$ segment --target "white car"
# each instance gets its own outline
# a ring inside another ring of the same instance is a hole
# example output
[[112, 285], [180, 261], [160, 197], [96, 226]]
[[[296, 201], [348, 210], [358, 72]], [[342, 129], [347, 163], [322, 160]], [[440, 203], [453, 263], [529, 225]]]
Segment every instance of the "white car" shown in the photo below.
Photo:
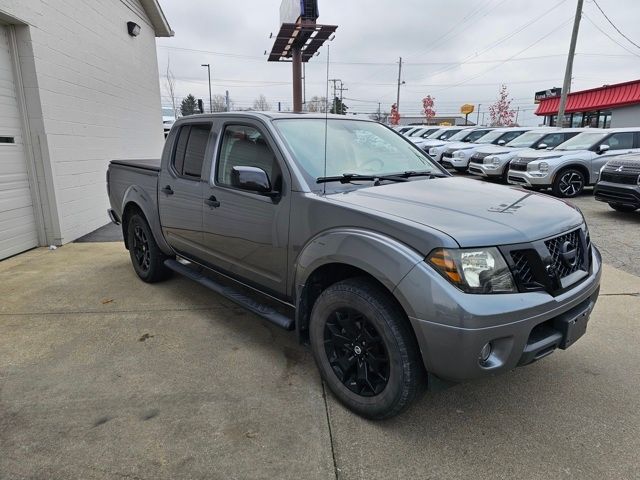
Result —
[[590, 129], [575, 136], [552, 150], [522, 152], [511, 161], [507, 177], [508, 183], [532, 188], [537, 190], [551, 187], [553, 195], [570, 198], [578, 196], [586, 186], [596, 184], [600, 169], [613, 157], [628, 153], [640, 152], [640, 127], [630, 127], [631, 128]]
[[546, 127], [529, 131], [503, 146], [489, 145], [478, 148], [475, 153], [471, 156], [468, 170], [470, 174], [492, 179], [500, 179], [506, 184], [510, 161], [520, 153], [527, 154], [526, 150], [544, 150], [554, 148], [573, 137], [586, 130], [585, 128], [572, 128]]
[[442, 127], [438, 130], [420, 141], [415, 142], [416, 145], [431, 155], [430, 150], [431, 148], [440, 146], [446, 144], [452, 136], [461, 131], [469, 129], [473, 127], [457, 127], [452, 126], [448, 127]]
[[524, 127], [505, 127], [503, 128], [497, 128], [489, 132], [479, 139], [474, 143], [453, 143], [447, 146], [442, 155], [441, 160], [441, 164], [448, 168], [452, 168], [459, 172], [464, 172], [467, 170], [471, 156], [475, 154], [476, 149], [490, 144], [502, 146], [523, 134], [532, 129]]
[[473, 127], [469, 128], [466, 128], [449, 137], [447, 141], [438, 146], [433, 146], [429, 148], [429, 154], [435, 161], [441, 162], [443, 152], [453, 143], [472, 143], [477, 141], [493, 129], [490, 127]]

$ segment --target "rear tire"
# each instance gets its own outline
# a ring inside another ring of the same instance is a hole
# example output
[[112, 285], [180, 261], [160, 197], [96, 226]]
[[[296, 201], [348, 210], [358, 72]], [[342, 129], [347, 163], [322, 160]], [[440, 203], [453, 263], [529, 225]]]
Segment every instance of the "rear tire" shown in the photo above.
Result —
[[129, 252], [134, 269], [139, 278], [148, 283], [154, 283], [165, 279], [169, 277], [172, 272], [164, 265], [164, 261], [168, 258], [160, 249], [157, 244], [146, 219], [140, 213], [135, 213], [129, 219], [127, 231]]
[[563, 198], [574, 198], [581, 194], [586, 184], [586, 180], [584, 175], [581, 171], [574, 168], [568, 168], [561, 171], [555, 177], [552, 188], [552, 192], [555, 196]]
[[613, 209], [619, 212], [629, 213], [634, 211], [638, 208], [633, 206], [627, 205], [617, 204], [613, 203], [609, 203], [609, 206]]
[[365, 278], [352, 278], [334, 284], [323, 291], [313, 306], [310, 322], [310, 341], [313, 354], [323, 379], [339, 401], [361, 416], [372, 419], [388, 418], [398, 414], [412, 402], [422, 381], [423, 368], [417, 342], [405, 315], [386, 290]]

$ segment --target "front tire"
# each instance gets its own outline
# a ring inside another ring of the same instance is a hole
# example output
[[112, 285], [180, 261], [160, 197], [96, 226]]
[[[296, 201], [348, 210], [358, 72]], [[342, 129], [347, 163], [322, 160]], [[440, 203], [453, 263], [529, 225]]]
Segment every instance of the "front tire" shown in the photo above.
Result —
[[129, 252], [134, 269], [139, 278], [148, 283], [154, 283], [165, 279], [170, 275], [171, 271], [164, 265], [164, 261], [168, 258], [160, 249], [157, 244], [149, 226], [145, 218], [140, 213], [135, 213], [130, 217], [127, 230]]
[[609, 206], [613, 209], [619, 212], [627, 213], [634, 212], [638, 208], [630, 205], [625, 205], [613, 203], [609, 203]]
[[315, 303], [311, 314], [310, 325], [310, 341], [313, 355], [322, 377], [335, 396], [351, 410], [364, 417], [372, 419], [388, 418], [398, 414], [410, 404], [415, 397], [422, 379], [422, 367], [418, 345], [405, 315], [386, 290], [366, 278], [352, 278], [337, 283], [324, 290]]
[[555, 196], [563, 198], [574, 198], [581, 194], [586, 184], [586, 180], [584, 174], [579, 170], [573, 168], [569, 168], [559, 172], [554, 180], [552, 191]]

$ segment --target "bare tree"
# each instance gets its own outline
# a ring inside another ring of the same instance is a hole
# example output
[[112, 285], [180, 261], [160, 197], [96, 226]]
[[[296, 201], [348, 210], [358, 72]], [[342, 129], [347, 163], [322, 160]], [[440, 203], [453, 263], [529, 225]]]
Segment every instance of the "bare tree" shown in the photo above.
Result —
[[260, 111], [267, 111], [271, 110], [271, 106], [264, 95], [260, 94], [258, 98], [253, 102], [253, 110]]
[[323, 113], [327, 112], [327, 98], [323, 96], [321, 97], [317, 96], [313, 96], [311, 99], [306, 102], [306, 109], [308, 112]]
[[224, 95], [218, 94], [216, 94], [212, 96], [212, 104], [213, 112], [222, 112], [226, 111], [226, 99]]
[[171, 100], [172, 109], [173, 109], [174, 118], [177, 118], [177, 112], [175, 90], [176, 80], [170, 68], [170, 58], [168, 57], [167, 67], [165, 81], [165, 88]]

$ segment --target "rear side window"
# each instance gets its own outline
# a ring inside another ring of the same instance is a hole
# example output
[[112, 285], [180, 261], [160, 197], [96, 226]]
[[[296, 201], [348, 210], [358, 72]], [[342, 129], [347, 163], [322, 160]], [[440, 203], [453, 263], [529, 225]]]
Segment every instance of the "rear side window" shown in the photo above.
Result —
[[201, 175], [211, 124], [195, 124], [193, 125], [185, 125], [179, 131], [173, 158], [173, 167], [176, 173], [181, 176], [194, 179], [199, 179]]
[[623, 132], [619, 133], [615, 133], [601, 143], [604, 145], [609, 145], [610, 149], [611, 150], [632, 149], [634, 144], [634, 132]]

